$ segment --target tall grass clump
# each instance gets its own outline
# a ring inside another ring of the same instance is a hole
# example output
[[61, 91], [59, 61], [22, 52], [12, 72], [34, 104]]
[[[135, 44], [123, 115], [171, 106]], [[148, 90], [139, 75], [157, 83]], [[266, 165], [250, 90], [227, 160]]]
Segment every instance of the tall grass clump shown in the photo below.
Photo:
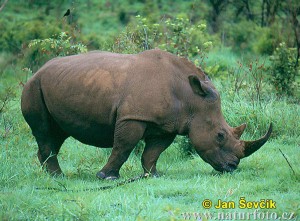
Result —
[[225, 117], [229, 124], [235, 126], [245, 123], [249, 124], [247, 130], [252, 136], [258, 132], [265, 131], [271, 121], [274, 123], [274, 131], [272, 137], [283, 136], [299, 136], [300, 127], [298, 123], [300, 108], [297, 104], [297, 98], [277, 96], [273, 91], [272, 86], [269, 81], [270, 77], [270, 62], [256, 58], [247, 62], [236, 61], [236, 66], [228, 70], [228, 75], [222, 79], [216, 79], [215, 83], [221, 95], [222, 106]]
[[247, 131], [254, 136], [257, 132], [261, 133], [265, 131], [270, 123], [270, 122], [274, 122], [274, 129], [272, 137], [283, 136], [299, 136], [298, 132], [300, 129], [299, 123], [297, 121], [299, 118], [300, 109], [299, 105], [296, 105], [285, 98], [278, 98], [273, 95], [269, 95], [268, 99], [264, 100], [259, 103], [252, 103], [248, 100], [243, 97], [243, 95], [236, 96], [234, 100], [232, 98], [230, 94], [226, 93], [226, 89], [222, 94], [222, 106], [225, 117], [229, 124], [233, 126], [237, 126], [243, 123], [248, 123]]

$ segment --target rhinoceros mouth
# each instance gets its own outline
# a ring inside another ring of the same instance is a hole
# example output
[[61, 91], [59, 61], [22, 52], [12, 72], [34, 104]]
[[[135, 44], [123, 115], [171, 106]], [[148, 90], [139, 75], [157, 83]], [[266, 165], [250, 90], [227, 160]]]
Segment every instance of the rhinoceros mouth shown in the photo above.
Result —
[[205, 157], [201, 155], [198, 153], [203, 160], [209, 164], [216, 170], [220, 172], [232, 172], [237, 169], [238, 165], [240, 161], [240, 159], [232, 156], [230, 160], [226, 161], [220, 162], [215, 161], [210, 158]]
[[237, 169], [238, 165], [237, 163], [233, 162], [231, 163], [227, 163], [227, 165], [223, 167], [223, 171], [221, 172], [232, 172]]
[[239, 159], [238, 161], [234, 162], [236, 161], [233, 161], [226, 163], [222, 165], [218, 165], [218, 166], [211, 164], [214, 169], [220, 172], [228, 172], [230, 173], [236, 170], [238, 166], [239, 162]]

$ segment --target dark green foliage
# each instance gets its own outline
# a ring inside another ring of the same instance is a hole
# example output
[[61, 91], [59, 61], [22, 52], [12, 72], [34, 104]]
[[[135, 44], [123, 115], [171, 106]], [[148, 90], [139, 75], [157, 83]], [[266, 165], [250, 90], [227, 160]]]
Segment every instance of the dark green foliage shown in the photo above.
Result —
[[0, 29], [3, 34], [0, 39], [0, 51], [9, 51], [13, 53], [21, 53], [22, 49], [26, 47], [30, 40], [37, 39], [48, 38], [46, 37], [51, 36], [59, 31], [58, 27], [53, 23], [55, 22], [49, 23], [41, 20], [27, 21], [19, 21], [11, 24], [10, 21], [1, 19], [0, 22]]
[[296, 52], [294, 48], [288, 48], [284, 42], [279, 44], [279, 46], [271, 57], [271, 62], [270, 72], [271, 76], [270, 80], [274, 87], [278, 95], [283, 96], [283, 95], [287, 95], [291, 96], [294, 95], [294, 92], [297, 85], [295, 80], [297, 74], [299, 70], [297, 66], [296, 65]]
[[257, 39], [260, 34], [260, 32], [261, 28], [254, 23], [255, 22], [243, 20], [238, 23], [231, 24], [229, 23], [225, 25], [229, 26], [225, 28], [229, 31], [227, 31], [227, 40], [225, 40], [225, 44], [228, 45], [232, 46], [233, 50], [238, 53], [253, 52], [253, 46], [256, 42]]
[[277, 46], [282, 40], [282, 35], [278, 35], [278, 32], [281, 31], [276, 29], [279, 27], [273, 26], [269, 27], [267, 27], [261, 28], [259, 32], [259, 36], [257, 36], [257, 40], [254, 45], [253, 47], [255, 52], [259, 53], [257, 54], [268, 55], [272, 55]]

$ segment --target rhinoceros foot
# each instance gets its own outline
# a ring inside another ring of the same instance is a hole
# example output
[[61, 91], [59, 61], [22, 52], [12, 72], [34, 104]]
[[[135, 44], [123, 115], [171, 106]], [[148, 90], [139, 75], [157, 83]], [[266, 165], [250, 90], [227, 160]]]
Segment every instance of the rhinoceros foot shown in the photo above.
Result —
[[57, 167], [52, 165], [48, 163], [48, 165], [47, 163], [44, 167], [49, 174], [54, 177], [64, 177], [64, 175], [61, 169], [59, 168], [61, 167]]
[[102, 171], [100, 171], [96, 174], [97, 178], [108, 180], [115, 180], [119, 178], [119, 174], [113, 174], [112, 172], [110, 173], [106, 173]]
[[157, 172], [157, 171], [153, 172], [150, 172], [152, 173], [146, 172], [142, 175], [144, 177], [142, 178], [147, 178], [152, 177], [157, 178], [162, 176], [162, 174]]

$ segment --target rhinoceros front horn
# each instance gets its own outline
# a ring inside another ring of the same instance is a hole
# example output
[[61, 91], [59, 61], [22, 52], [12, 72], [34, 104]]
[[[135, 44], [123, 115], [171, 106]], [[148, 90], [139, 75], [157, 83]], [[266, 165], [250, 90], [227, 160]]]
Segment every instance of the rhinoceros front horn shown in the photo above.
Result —
[[244, 155], [242, 158], [247, 157], [256, 151], [262, 146], [264, 145], [269, 138], [272, 132], [272, 122], [269, 127], [268, 131], [264, 136], [257, 140], [253, 141], [243, 141], [243, 145], [244, 149], [243, 151]]

